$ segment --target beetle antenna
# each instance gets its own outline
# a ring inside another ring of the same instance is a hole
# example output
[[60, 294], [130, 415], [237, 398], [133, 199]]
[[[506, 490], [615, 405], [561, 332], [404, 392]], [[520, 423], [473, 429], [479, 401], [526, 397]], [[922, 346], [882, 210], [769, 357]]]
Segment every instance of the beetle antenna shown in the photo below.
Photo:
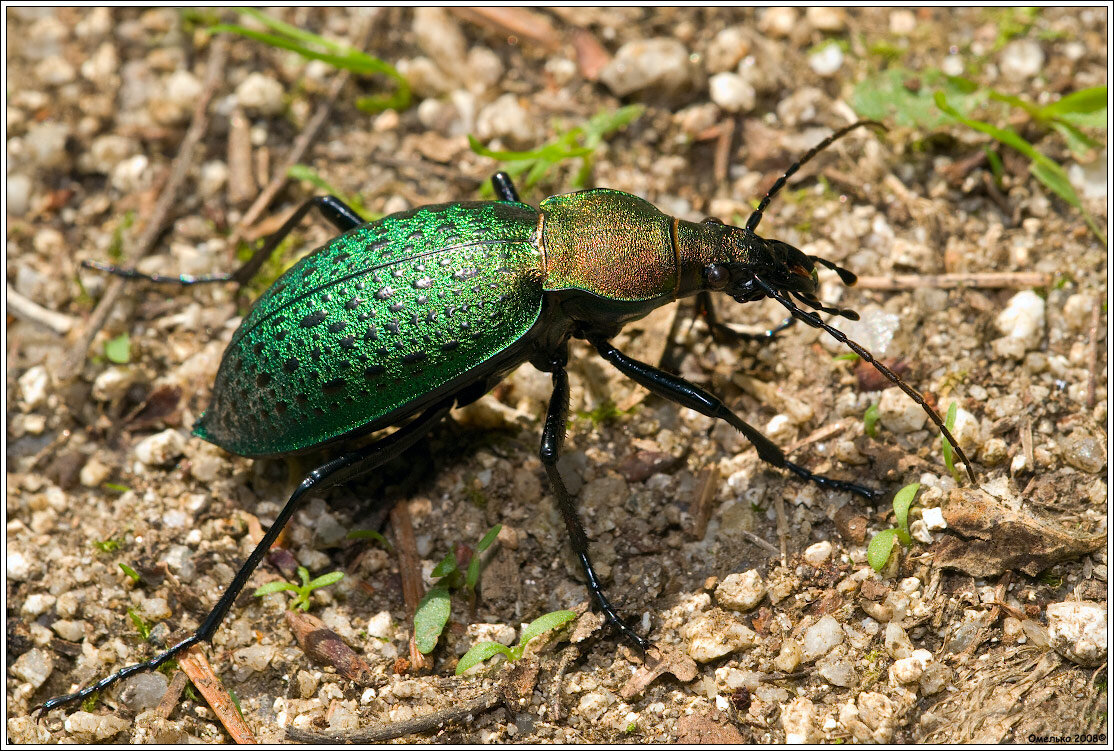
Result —
[[815, 328], [821, 328], [861, 357], [924, 409], [929, 418], [945, 437], [962, 461], [972, 482], [976, 482], [976, 477], [973, 469], [962, 449], [936, 411], [926, 402], [921, 394], [887, 367], [875, 359], [869, 351], [849, 338], [841, 331], [829, 325], [814, 313], [802, 310], [789, 298], [755, 275], [756, 282], [765, 290], [767, 294], [785, 307], [793, 317]]
[[835, 132], [808, 151], [777, 180], [765, 195], [747, 221], [746, 229], [753, 233], [763, 217], [763, 213], [773, 198], [784, 186], [788, 179], [820, 152], [845, 135], [854, 130], [863, 126], [877, 127], [884, 131], [888, 130], [882, 123], [872, 120], [860, 120]]
[[857, 276], [853, 272], [838, 265], [827, 259], [816, 256], [810, 256], [811, 260], [837, 273], [845, 286], [854, 286], [857, 282]]

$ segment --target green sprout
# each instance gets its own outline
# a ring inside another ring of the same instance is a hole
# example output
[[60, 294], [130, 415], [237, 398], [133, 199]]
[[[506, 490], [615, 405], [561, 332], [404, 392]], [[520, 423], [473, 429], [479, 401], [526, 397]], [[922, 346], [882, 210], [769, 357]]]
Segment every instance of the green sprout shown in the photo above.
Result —
[[108, 490], [116, 492], [123, 493], [129, 492], [131, 488], [125, 485], [115, 483], [105, 482], [102, 487]]
[[892, 553], [894, 539], [897, 538], [903, 545], [908, 546], [912, 544], [912, 538], [909, 532], [908, 521], [909, 510], [916, 495], [920, 488], [920, 483], [913, 483], [902, 488], [894, 495], [893, 505], [897, 527], [881, 531], [874, 536], [868, 546], [867, 554], [868, 562], [874, 570], [881, 572], [886, 565]]
[[124, 563], [119, 563], [118, 566], [123, 572], [127, 576], [137, 583], [140, 581], [140, 576], [136, 570]]
[[134, 608], [128, 608], [127, 613], [141, 639], [145, 641], [151, 636], [152, 628], [147, 622]]
[[211, 33], [229, 32], [275, 47], [293, 52], [307, 59], [322, 61], [340, 69], [347, 70], [359, 75], [383, 74], [395, 82], [394, 94], [358, 98], [356, 107], [364, 112], [375, 113], [388, 109], [403, 110], [409, 106], [411, 97], [409, 84], [398, 70], [384, 61], [345, 44], [337, 43], [283, 22], [252, 8], [239, 8], [238, 12], [254, 19], [275, 33], [262, 32], [232, 24], [218, 24], [208, 27]]
[[120, 549], [122, 541], [111, 538], [101, 541], [94, 541], [91, 543], [98, 551], [106, 553], [114, 552]]
[[[586, 188], [593, 164], [593, 154], [607, 135], [624, 127], [640, 117], [644, 110], [642, 105], [629, 105], [613, 112], [600, 112], [583, 125], [572, 128], [540, 148], [530, 151], [494, 151], [485, 147], [473, 136], [469, 134], [469, 143], [474, 153], [491, 158], [503, 163], [503, 171], [513, 178], [526, 174], [523, 184], [524, 190], [529, 190], [547, 175], [551, 168], [567, 159], [581, 158], [581, 166], [571, 182], [572, 190]], [[486, 183], [480, 190], [485, 197], [493, 196], [493, 189]]]
[[[941, 432], [941, 445], [945, 466], [958, 484], [961, 480], [960, 475], [954, 464], [954, 451], [953, 447], [946, 437]], [[953, 401], [949, 406], [945, 420], [945, 426], [949, 432], [953, 431], [957, 413], [957, 404]]]
[[469, 669], [499, 654], [503, 654], [509, 663], [522, 659], [528, 642], [543, 633], [560, 627], [576, 617], [576, 612], [568, 610], [561, 610], [548, 613], [534, 620], [523, 629], [518, 644], [510, 648], [495, 642], [480, 642], [471, 647], [459, 661], [456, 668], [456, 675], [461, 675]]
[[480, 556], [495, 540], [502, 525], [494, 525], [477, 544], [465, 571], [460, 570], [454, 554], [450, 552], [435, 567], [431, 575], [440, 578], [421, 599], [414, 616], [415, 641], [421, 654], [429, 654], [435, 647], [449, 619], [451, 610], [450, 591], [464, 589], [473, 597], [480, 572]]
[[130, 339], [127, 333], [121, 335], [106, 342], [104, 346], [104, 356], [111, 362], [118, 364], [127, 364], [130, 359]]
[[309, 599], [313, 590], [337, 583], [344, 577], [343, 573], [335, 571], [310, 580], [308, 569], [300, 565], [297, 570], [298, 575], [301, 580], [301, 585], [297, 585], [284, 581], [274, 581], [263, 585], [255, 590], [254, 595], [260, 597], [280, 591], [293, 591], [296, 595], [295, 599], [291, 601], [290, 609], [297, 608], [308, 612], [310, 605]]
[[865, 412], [863, 418], [864, 431], [872, 438], [878, 438], [877, 424], [880, 418], [878, 404], [874, 403], [869, 406]]
[[834, 357], [832, 361], [837, 362], [844, 361], [855, 362], [861, 359], [859, 355], [853, 352], [849, 352], [847, 353], [843, 353]]

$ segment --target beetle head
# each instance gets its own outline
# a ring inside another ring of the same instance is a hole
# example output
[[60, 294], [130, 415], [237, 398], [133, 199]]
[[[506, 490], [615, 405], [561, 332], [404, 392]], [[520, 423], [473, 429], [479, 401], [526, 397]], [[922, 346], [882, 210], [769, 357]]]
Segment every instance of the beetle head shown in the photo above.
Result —
[[705, 264], [701, 272], [702, 288], [709, 291], [722, 291], [740, 302], [749, 302], [771, 296], [769, 290], [792, 296], [814, 309], [856, 320], [859, 316], [853, 311], [824, 305], [817, 297], [819, 282], [816, 265], [822, 265], [837, 272], [844, 284], [853, 285], [857, 279], [853, 273], [821, 257], [807, 255], [797, 248], [782, 241], [762, 238], [746, 228], [725, 227], [732, 241], [728, 243], [730, 260]]

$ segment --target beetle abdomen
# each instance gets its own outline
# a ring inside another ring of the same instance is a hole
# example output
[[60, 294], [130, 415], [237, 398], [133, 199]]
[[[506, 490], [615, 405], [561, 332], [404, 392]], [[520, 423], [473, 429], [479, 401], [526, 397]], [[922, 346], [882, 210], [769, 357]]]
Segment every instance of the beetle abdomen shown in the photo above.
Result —
[[637, 302], [674, 294], [677, 283], [677, 266], [672, 234], [673, 219], [643, 199], [627, 193], [609, 189], [594, 189], [546, 198], [538, 207], [543, 215], [542, 238], [546, 269], [545, 290], [579, 289], [616, 302]]
[[540, 258], [534, 240], [538, 213], [527, 205], [499, 202], [438, 204], [396, 214], [347, 232], [303, 258], [262, 295], [232, 338], [218, 372], [210, 406], [195, 427], [194, 434], [245, 457], [297, 452], [407, 416], [518, 341], [533, 326], [541, 311]]

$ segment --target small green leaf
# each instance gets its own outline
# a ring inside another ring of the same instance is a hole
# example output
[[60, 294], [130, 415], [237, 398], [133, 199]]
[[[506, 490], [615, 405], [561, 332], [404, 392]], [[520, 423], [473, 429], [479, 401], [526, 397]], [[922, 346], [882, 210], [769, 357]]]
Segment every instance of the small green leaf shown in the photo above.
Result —
[[833, 358], [833, 361], [848, 361], [853, 362], [857, 361], [861, 359], [859, 355], [853, 352], [849, 352], [838, 355]]
[[140, 580], [140, 575], [132, 568], [126, 564], [122, 563], [117, 564], [123, 572], [134, 581], [138, 583]]
[[464, 587], [470, 592], [474, 591], [479, 579], [480, 571], [480, 558], [478, 554], [471, 557], [467, 568]]
[[501, 644], [493, 642], [482, 642], [476, 644], [467, 651], [458, 662], [455, 673], [459, 676], [474, 666], [483, 662], [498, 654], [504, 654], [510, 662], [512, 654], [510, 649]]
[[869, 563], [874, 570], [879, 572], [883, 570], [891, 555], [897, 530], [893, 529], [888, 529], [882, 531], [875, 535], [869, 544], [867, 554]]
[[129, 487], [124, 485], [113, 483], [106, 483], [102, 484], [104, 488], [111, 491], [123, 493], [130, 491], [132, 489]]
[[309, 582], [306, 586], [311, 590], [335, 584], [344, 578], [344, 574], [338, 571], [334, 571], [318, 577]]
[[569, 610], [560, 610], [545, 614], [534, 620], [523, 629], [518, 642], [524, 646], [531, 640], [544, 632], [558, 628], [572, 620], [576, 617], [576, 612]]
[[98, 551], [107, 553], [117, 551], [120, 547], [120, 541], [112, 539], [101, 541], [94, 541], [92, 544]]
[[[953, 448], [950, 442], [941, 431], [941, 446], [945, 465], [952, 477], [959, 483], [961, 478], [954, 464]], [[949, 406], [945, 420], [945, 426], [950, 433], [954, 430], [954, 425], [957, 413], [957, 404], [953, 401]]]
[[913, 483], [900, 489], [894, 496], [893, 505], [897, 526], [896, 533], [903, 544], [910, 545], [912, 541], [908, 531], [908, 517], [909, 509], [920, 487], [920, 483]]
[[297, 569], [297, 573], [301, 581], [302, 589], [308, 586], [310, 581], [309, 572], [307, 568], [303, 566], [299, 566]]
[[429, 654], [434, 649], [441, 634], [450, 617], [451, 606], [449, 593], [447, 587], [435, 586], [428, 591], [419, 604], [414, 616], [415, 641], [421, 654]]
[[129, 336], [125, 333], [106, 342], [104, 348], [105, 357], [110, 361], [117, 364], [125, 364], [129, 362], [130, 358], [130, 341]]
[[1046, 118], [1061, 117], [1071, 115], [1084, 115], [1101, 114], [1103, 119], [1101, 127], [1105, 127], [1106, 113], [1108, 106], [1108, 88], [1105, 84], [1080, 90], [1067, 94], [1056, 101], [1044, 106], [1040, 110], [1041, 117]]
[[878, 434], [877, 429], [877, 424], [879, 420], [879, 409], [877, 404], [871, 404], [864, 413], [863, 421], [864, 425], [864, 431], [872, 438], [877, 438]]
[[444, 577], [458, 570], [458, 567], [455, 555], [451, 551], [435, 566], [431, 574], [434, 577]]
[[299, 590], [296, 586], [286, 581], [277, 580], [268, 582], [256, 589], [253, 594], [257, 597], [261, 597], [278, 592], [285, 591], [295, 591]]

